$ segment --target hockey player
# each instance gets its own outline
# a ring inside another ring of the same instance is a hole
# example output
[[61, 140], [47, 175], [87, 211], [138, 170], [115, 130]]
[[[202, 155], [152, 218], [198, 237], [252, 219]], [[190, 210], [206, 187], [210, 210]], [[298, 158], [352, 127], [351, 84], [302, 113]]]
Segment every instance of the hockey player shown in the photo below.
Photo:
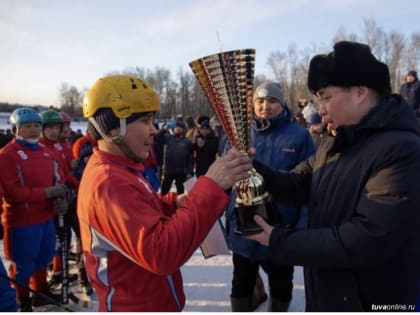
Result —
[[187, 196], [180, 197], [175, 193], [168, 193], [164, 197], [157, 195], [142, 174], [144, 167], [142, 163], [148, 156], [156, 130], [153, 124], [153, 113], [160, 109], [159, 96], [149, 84], [135, 77], [125, 76], [109, 76], [97, 80], [84, 97], [83, 106], [84, 116], [89, 119], [88, 130], [98, 140], [98, 144], [88, 162], [81, 181], [78, 198], [78, 213], [81, 229], [81, 235], [87, 273], [99, 300], [99, 311], [181, 311], [185, 304], [180, 268], [199, 246], [228, 203], [228, 196], [224, 190], [229, 189], [236, 181], [247, 178], [252, 163], [247, 155], [233, 151], [213, 163], [205, 175], [199, 178]]
[[[12, 262], [9, 271], [11, 278], [26, 286], [30, 283], [33, 289], [44, 293], [54, 298], [47, 290], [47, 267], [54, 254], [55, 248], [55, 229], [53, 217], [57, 213], [64, 213], [67, 209], [66, 198], [66, 188], [62, 184], [62, 175], [58, 172], [53, 155], [46, 147], [37, 142], [41, 129], [41, 118], [37, 112], [30, 108], [19, 108], [13, 112], [10, 119], [16, 137], [0, 150], [0, 180], [4, 190], [2, 221], [4, 228], [4, 243], [5, 257]], [[28, 289], [17, 286], [17, 295], [21, 311], [32, 311], [32, 305], [38, 306], [47, 303], [35, 295], [31, 301]]]
[[[64, 122], [62, 115], [58, 112], [53, 110], [47, 110], [40, 113], [42, 122], [41, 123], [42, 127], [41, 134], [39, 141], [49, 149], [58, 162], [58, 166], [64, 177], [63, 179], [64, 183], [69, 188], [67, 197], [70, 202], [74, 194], [73, 190], [75, 186], [78, 186], [78, 180], [74, 179], [70, 171], [70, 162], [67, 157], [65, 149], [60, 142], [60, 135], [62, 131]], [[62, 275], [63, 263], [61, 253], [61, 248], [58, 248], [53, 260], [53, 271], [50, 282], [50, 285], [59, 285], [62, 281]], [[70, 242], [70, 225], [68, 215], [66, 215], [65, 222], [65, 228], [67, 229], [68, 243]], [[71, 282], [77, 279], [77, 274], [73, 274], [67, 279]], [[56, 229], [58, 223], [56, 217]], [[57, 233], [57, 238], [61, 237]], [[69, 183], [75, 183], [70, 185]]]
[[[18, 307], [16, 300], [16, 290], [12, 287], [10, 282], [7, 278], [7, 272], [3, 264], [1, 257], [0, 258], [0, 312], [13, 312], [17, 311]], [[3, 198], [4, 192], [3, 188], [0, 181], [0, 200]], [[2, 239], [1, 235], [0, 239]], [[1, 208], [0, 211], [1, 214]]]

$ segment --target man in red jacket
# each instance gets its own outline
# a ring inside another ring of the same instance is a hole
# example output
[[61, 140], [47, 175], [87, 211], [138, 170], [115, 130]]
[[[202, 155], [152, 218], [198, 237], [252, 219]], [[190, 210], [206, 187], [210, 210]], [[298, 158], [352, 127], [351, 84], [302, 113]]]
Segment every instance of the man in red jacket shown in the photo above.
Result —
[[[12, 262], [9, 272], [11, 277], [18, 283], [28, 286], [29, 282], [34, 290], [49, 294], [46, 281], [47, 267], [54, 254], [55, 248], [55, 234], [54, 217], [55, 213], [63, 214], [67, 209], [65, 198], [66, 190], [62, 183], [62, 175], [59, 171], [51, 151], [37, 141], [41, 130], [41, 116], [31, 108], [19, 108], [13, 112], [10, 119], [17, 137], [0, 150], [0, 180], [4, 190], [2, 221], [4, 228], [4, 243], [5, 257]], [[17, 295], [21, 311], [32, 311], [32, 305], [39, 306], [47, 303], [36, 296], [31, 299], [28, 290], [23, 287], [17, 286]]]
[[196, 250], [226, 206], [229, 198], [225, 191], [239, 180], [247, 178], [252, 167], [250, 159], [246, 154], [233, 151], [213, 163], [206, 174], [200, 177], [188, 195], [182, 197], [174, 193], [168, 193], [163, 197], [156, 194], [142, 173], [144, 169], [142, 162], [147, 159], [153, 142], [153, 137], [157, 132], [153, 124], [153, 113], [160, 109], [159, 96], [149, 84], [135, 77], [125, 76], [109, 76], [97, 80], [84, 97], [83, 106], [84, 117], [89, 119], [88, 131], [99, 142], [86, 166], [80, 186], [78, 198], [78, 213], [81, 229], [81, 235], [87, 273], [99, 299], [99, 311], [181, 311], [185, 304], [180, 268]]

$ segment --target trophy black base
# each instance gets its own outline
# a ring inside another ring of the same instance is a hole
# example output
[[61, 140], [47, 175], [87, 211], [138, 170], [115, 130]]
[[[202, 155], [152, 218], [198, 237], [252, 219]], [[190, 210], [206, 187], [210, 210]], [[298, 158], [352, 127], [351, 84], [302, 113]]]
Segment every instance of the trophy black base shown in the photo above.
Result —
[[236, 234], [242, 236], [252, 235], [260, 233], [264, 230], [254, 221], [254, 216], [257, 214], [264, 218], [269, 224], [274, 224], [276, 220], [276, 214], [269, 199], [263, 202], [257, 203], [253, 205], [236, 205], [235, 210], [236, 219], [237, 223], [237, 227], [234, 232]]

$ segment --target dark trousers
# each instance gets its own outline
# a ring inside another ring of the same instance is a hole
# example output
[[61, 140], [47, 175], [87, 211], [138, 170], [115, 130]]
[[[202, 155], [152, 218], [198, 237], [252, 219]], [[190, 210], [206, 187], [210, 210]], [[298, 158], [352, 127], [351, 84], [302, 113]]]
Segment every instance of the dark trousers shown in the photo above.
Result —
[[163, 195], [167, 194], [170, 190], [172, 185], [172, 183], [175, 179], [176, 188], [177, 192], [181, 195], [184, 191], [184, 188], [183, 183], [185, 182], [186, 178], [186, 174], [164, 174], [163, 179], [161, 185], [161, 194]]
[[270, 296], [278, 299], [282, 301], [287, 302], [292, 299], [293, 281], [293, 266], [281, 265], [274, 265], [270, 260], [255, 262], [237, 254], [233, 253], [233, 275], [231, 297], [251, 297], [253, 296], [256, 279], [259, 268], [260, 265], [268, 276]]

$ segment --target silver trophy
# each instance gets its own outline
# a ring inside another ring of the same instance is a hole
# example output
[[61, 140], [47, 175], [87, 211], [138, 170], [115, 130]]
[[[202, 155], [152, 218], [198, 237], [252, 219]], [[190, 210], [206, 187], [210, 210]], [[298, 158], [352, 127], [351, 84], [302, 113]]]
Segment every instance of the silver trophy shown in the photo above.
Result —
[[[209, 101], [221, 124], [229, 141], [238, 151], [247, 152], [250, 148], [253, 105], [253, 94], [255, 59], [255, 49], [242, 49], [231, 51], [223, 52], [198, 59], [190, 62], [189, 64]], [[255, 214], [259, 214], [270, 223], [275, 220], [274, 212], [271, 203], [271, 197], [265, 190], [262, 176], [253, 169], [250, 178], [236, 182], [235, 187], [237, 195], [235, 210], [237, 221], [237, 226], [235, 233], [241, 235], [248, 235], [260, 233], [262, 229], [255, 223], [253, 218]]]

